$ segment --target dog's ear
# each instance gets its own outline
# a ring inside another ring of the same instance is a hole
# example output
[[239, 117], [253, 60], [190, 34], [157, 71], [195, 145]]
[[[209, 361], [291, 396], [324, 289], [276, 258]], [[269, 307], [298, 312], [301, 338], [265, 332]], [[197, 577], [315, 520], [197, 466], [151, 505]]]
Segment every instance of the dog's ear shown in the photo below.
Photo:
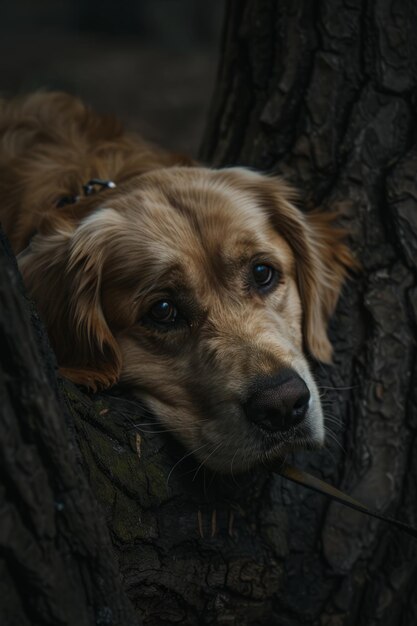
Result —
[[337, 303], [343, 283], [350, 269], [357, 269], [358, 265], [345, 243], [346, 231], [334, 225], [338, 215], [316, 210], [304, 213], [296, 207], [297, 193], [284, 181], [278, 178], [263, 175], [240, 168], [234, 168], [229, 171], [233, 171], [243, 178], [243, 186], [253, 194], [255, 201], [269, 216], [275, 229], [284, 237], [291, 247], [295, 256], [297, 271], [297, 280], [303, 311], [303, 335], [306, 348], [313, 357], [324, 362], [331, 362], [332, 348], [327, 333], [328, 323]]
[[328, 338], [327, 329], [329, 320], [335, 308], [344, 282], [350, 269], [359, 267], [345, 242], [347, 232], [334, 224], [338, 217], [337, 213], [315, 210], [304, 213], [295, 206], [297, 195], [285, 182], [269, 180], [274, 188], [274, 206], [271, 213], [275, 227], [286, 239], [292, 248], [295, 255], [298, 286], [303, 308], [303, 334], [306, 348], [313, 357], [323, 362], [330, 363], [332, 356], [332, 347]]
[[94, 391], [112, 386], [119, 380], [121, 365], [121, 355], [116, 341], [106, 321], [101, 304], [101, 286], [103, 266], [105, 260], [103, 247], [98, 240], [97, 231], [102, 235], [92, 222], [87, 219], [74, 229], [67, 223], [47, 234], [40, 233], [34, 237], [29, 248], [19, 255], [18, 262], [25, 284], [45, 323], [63, 375], [78, 384], [84, 385]]
[[304, 308], [304, 336], [306, 345], [310, 353], [318, 360], [329, 363], [332, 356], [332, 347], [328, 338], [327, 329], [329, 320], [335, 309], [340, 295], [341, 289], [349, 271], [357, 269], [358, 265], [345, 242], [347, 232], [334, 224], [338, 217], [337, 213], [315, 210], [304, 214], [304, 240], [299, 245], [301, 254], [297, 258], [297, 271], [300, 294]]

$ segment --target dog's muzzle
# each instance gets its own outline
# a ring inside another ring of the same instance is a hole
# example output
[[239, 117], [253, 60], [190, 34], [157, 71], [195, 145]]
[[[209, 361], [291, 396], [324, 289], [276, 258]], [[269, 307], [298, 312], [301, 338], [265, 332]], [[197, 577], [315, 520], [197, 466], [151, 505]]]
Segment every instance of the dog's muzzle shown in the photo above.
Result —
[[307, 413], [310, 400], [310, 392], [306, 384], [296, 371], [288, 368], [280, 371], [278, 375], [258, 379], [250, 396], [245, 404], [244, 409], [249, 420], [260, 429], [269, 433], [284, 433], [302, 422]]

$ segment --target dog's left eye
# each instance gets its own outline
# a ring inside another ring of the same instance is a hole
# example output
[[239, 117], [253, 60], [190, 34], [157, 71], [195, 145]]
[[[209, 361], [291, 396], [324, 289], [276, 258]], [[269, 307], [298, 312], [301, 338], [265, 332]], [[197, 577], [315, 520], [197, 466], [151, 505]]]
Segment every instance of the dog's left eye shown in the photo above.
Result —
[[252, 266], [252, 275], [255, 282], [257, 286], [263, 289], [267, 288], [273, 283], [276, 276], [276, 272], [274, 268], [267, 264], [261, 263], [257, 263]]
[[161, 300], [154, 303], [150, 309], [148, 315], [151, 320], [160, 324], [172, 324], [176, 321], [178, 313], [177, 309], [173, 302], [169, 300]]

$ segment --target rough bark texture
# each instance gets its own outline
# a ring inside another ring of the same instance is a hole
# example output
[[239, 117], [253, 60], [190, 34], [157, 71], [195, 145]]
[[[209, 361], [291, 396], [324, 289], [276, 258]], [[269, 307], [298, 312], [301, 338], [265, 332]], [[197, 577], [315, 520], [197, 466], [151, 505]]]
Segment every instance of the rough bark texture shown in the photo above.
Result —
[[45, 332], [36, 315], [23, 295], [21, 281], [3, 236], [0, 240], [0, 544], [0, 623], [4, 626], [117, 626], [137, 626], [139, 622], [122, 590], [120, 579], [107, 528], [81, 469], [79, 452], [74, 444], [74, 438], [65, 421], [63, 407], [60, 403], [54, 368], [55, 361], [48, 344]]
[[[342, 1], [238, 0], [229, 2], [218, 84], [203, 149], [203, 158], [217, 165], [242, 164], [283, 174], [303, 191], [306, 204], [340, 208], [344, 214], [343, 222], [351, 229], [354, 248], [364, 271], [346, 287], [331, 329], [336, 352], [334, 369], [318, 369], [318, 376], [327, 396], [333, 401], [328, 425], [342, 445], [309, 460], [309, 467], [380, 510], [387, 510], [411, 522], [416, 523], [416, 430], [417, 422], [416, 399], [417, 376], [415, 339], [417, 304], [417, 193], [416, 168], [417, 4], [409, 0]], [[408, 624], [417, 623], [416, 570], [416, 543], [360, 515], [298, 491], [292, 493], [290, 507], [275, 499], [273, 515], [280, 513], [287, 519], [286, 554], [280, 562], [285, 574], [282, 587], [274, 591], [277, 624]]]
[[[417, 7], [407, 0], [366, 2], [358, 1], [236, 0], [229, 2], [218, 85], [203, 152], [204, 159], [218, 165], [239, 163], [282, 173], [304, 191], [306, 204], [341, 207], [357, 254], [364, 271], [347, 285], [331, 327], [335, 351], [334, 368], [316, 368], [327, 406], [330, 447], [321, 452], [297, 454], [297, 463], [338, 485], [371, 506], [417, 524], [417, 423], [416, 296], [417, 206], [415, 124]], [[408, 626], [417, 623], [417, 545], [411, 538], [262, 470], [227, 481], [198, 468], [184, 454], [154, 423], [139, 404], [119, 395], [88, 396], [65, 382], [63, 392], [78, 433], [85, 472], [106, 517], [122, 571], [126, 591], [146, 626], [217, 624], [247, 626]], [[11, 607], [6, 624], [28, 624], [27, 611], [39, 611], [33, 623], [86, 624], [103, 597], [116, 598], [116, 578], [98, 511], [84, 494], [88, 491], [70, 445], [64, 421], [57, 422], [56, 402], [40, 365], [31, 365], [25, 352], [17, 359], [10, 347], [1, 352], [2, 367], [11, 372], [2, 391], [19, 420], [2, 411], [0, 462], [6, 465], [5, 495], [14, 530], [8, 533], [2, 508], [1, 584]], [[82, 617], [66, 622], [60, 611], [78, 608], [76, 597], [84, 598]], [[5, 313], [1, 327], [6, 337], [15, 313]], [[112, 572], [98, 588], [96, 574], [107, 566]], [[105, 621], [105, 612], [100, 624], [129, 623], [129, 617]], [[34, 376], [40, 392], [24, 382]], [[60, 558], [70, 563], [65, 573]]]

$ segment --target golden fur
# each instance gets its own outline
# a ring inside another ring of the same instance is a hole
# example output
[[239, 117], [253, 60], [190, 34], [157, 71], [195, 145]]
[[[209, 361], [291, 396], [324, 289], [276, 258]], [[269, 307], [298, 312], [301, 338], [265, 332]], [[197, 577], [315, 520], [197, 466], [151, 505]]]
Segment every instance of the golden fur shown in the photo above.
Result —
[[[62, 93], [37, 93], [29, 97], [0, 104], [0, 220], [17, 254], [24, 281], [46, 324], [63, 375], [94, 390], [119, 383], [128, 385], [198, 458], [219, 469], [242, 469], [304, 441], [323, 442], [323, 418], [317, 391], [304, 351], [319, 360], [329, 362], [332, 354], [326, 328], [352, 260], [332, 217], [319, 211], [304, 215], [294, 205], [294, 193], [283, 181], [241, 168], [214, 170], [195, 166], [188, 160], [156, 148], [137, 137], [125, 133], [113, 119], [95, 114], [78, 100]], [[289, 366], [304, 379], [312, 395], [303, 435], [293, 434], [270, 444], [243, 420], [241, 407], [255, 378], [270, 375]], [[254, 259], [277, 268], [280, 283], [266, 295], [254, 289], [248, 278]], [[181, 321], [167, 330], [149, 322], [149, 312], [155, 301], [174, 300], [182, 314]], [[61, 208], [56, 208], [60, 197], [78, 193], [90, 178], [112, 179], [118, 188], [102, 191]]]

